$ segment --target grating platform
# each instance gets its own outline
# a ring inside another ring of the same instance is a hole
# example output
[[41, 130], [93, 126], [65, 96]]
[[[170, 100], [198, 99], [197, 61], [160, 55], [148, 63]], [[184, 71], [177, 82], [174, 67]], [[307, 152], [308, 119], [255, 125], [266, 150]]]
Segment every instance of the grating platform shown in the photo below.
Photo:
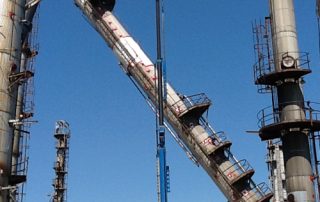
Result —
[[281, 131], [288, 130], [296, 128], [301, 129], [299, 130], [307, 129], [311, 131], [320, 131], [320, 120], [306, 120], [308, 119], [304, 120], [290, 121], [285, 122], [281, 122], [275, 123], [262, 127], [259, 131], [259, 135], [262, 141], [269, 140], [282, 137], [281, 136]]
[[230, 183], [234, 186], [235, 186], [235, 185], [240, 183], [240, 184], [249, 179], [253, 176], [255, 171], [253, 169], [249, 169], [251, 170], [248, 170], [242, 173], [231, 181]]
[[214, 155], [220, 152], [222, 152], [226, 149], [230, 148], [232, 144], [230, 141], [227, 141], [223, 142], [219, 145], [212, 151], [211, 152], [209, 155], [210, 156]]
[[190, 107], [186, 110], [179, 114], [179, 118], [183, 118], [182, 119], [186, 117], [201, 117], [204, 112], [207, 111], [210, 106], [210, 103], [201, 103], [203, 104], [198, 104]]
[[178, 96], [182, 99], [175, 103], [171, 106], [176, 113], [176, 114], [180, 119], [184, 119], [190, 117], [196, 118], [196, 119], [201, 117], [205, 111], [207, 111], [211, 104], [211, 103], [210, 99], [203, 93], [198, 94], [189, 96]]
[[263, 74], [259, 77], [256, 79], [255, 84], [258, 85], [274, 85], [277, 81], [284, 80], [290, 78], [298, 79], [299, 78], [312, 72], [310, 69], [285, 69], [281, 71], [276, 71], [265, 74]]
[[264, 196], [264, 197], [257, 201], [258, 202], [269, 202], [273, 196], [273, 194], [272, 193], [268, 193], [268, 194]]
[[11, 175], [9, 179], [9, 184], [12, 185], [16, 185], [21, 183], [26, 182], [26, 175]]

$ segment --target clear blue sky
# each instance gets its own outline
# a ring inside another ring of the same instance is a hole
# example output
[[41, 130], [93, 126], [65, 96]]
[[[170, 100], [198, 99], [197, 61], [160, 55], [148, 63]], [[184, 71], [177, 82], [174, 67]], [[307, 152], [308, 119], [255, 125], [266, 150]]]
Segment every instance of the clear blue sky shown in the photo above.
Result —
[[[70, 124], [72, 132], [70, 151], [68, 189], [69, 202], [156, 202], [155, 117], [133, 85], [118, 66], [118, 62], [103, 40], [86, 21], [71, 0], [43, 0], [40, 11], [39, 32], [40, 53], [37, 58], [35, 79], [36, 97], [36, 119], [40, 122], [33, 126], [30, 147], [30, 160], [26, 202], [50, 201], [48, 196], [53, 190], [51, 184], [54, 177], [53, 164], [55, 160], [55, 153], [53, 133], [55, 120], [66, 119]], [[256, 112], [272, 103], [270, 95], [261, 95], [257, 93], [253, 80], [252, 66], [254, 62], [251, 22], [255, 19], [263, 19], [268, 13], [268, 1], [247, 0], [215, 1], [210, 0], [192, 1], [165, 1], [166, 11], [166, 48], [168, 79], [178, 91], [188, 95], [205, 92], [214, 103], [209, 112], [209, 120], [216, 131], [224, 130], [233, 143], [232, 150], [238, 159], [246, 158], [256, 170], [254, 177], [255, 182], [267, 181], [268, 175], [265, 162], [266, 146], [255, 136], [244, 133], [248, 130], [258, 130]], [[204, 171], [194, 165], [186, 156], [172, 138], [168, 136], [167, 141], [168, 162], [171, 172], [171, 190], [169, 202], [221, 202], [226, 200]], [[319, 79], [320, 75], [315, 8], [314, 0], [296, 0], [296, 11], [300, 49], [311, 53], [311, 66], [314, 73], [306, 77], [305, 93], [306, 99], [319, 102]], [[155, 49], [154, 0], [141, 0], [137, 1], [119, 0], [116, 5], [115, 12], [123, 24], [148, 54], [155, 61]]]

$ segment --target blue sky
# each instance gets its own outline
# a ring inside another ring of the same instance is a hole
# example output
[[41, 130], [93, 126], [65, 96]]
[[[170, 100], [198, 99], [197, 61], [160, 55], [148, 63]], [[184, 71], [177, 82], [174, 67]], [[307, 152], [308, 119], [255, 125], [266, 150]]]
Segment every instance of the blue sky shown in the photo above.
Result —
[[[155, 117], [133, 85], [118, 66], [118, 62], [103, 40], [86, 21], [71, 0], [43, 0], [40, 10], [39, 37], [40, 50], [37, 59], [35, 80], [36, 98], [36, 117], [39, 123], [33, 126], [30, 147], [30, 160], [26, 201], [50, 201], [48, 196], [53, 190], [51, 184], [54, 177], [53, 165], [55, 154], [53, 133], [55, 120], [65, 119], [69, 122], [72, 132], [70, 151], [68, 187], [68, 199], [72, 202], [145, 202], [156, 201]], [[203, 0], [191, 4], [181, 0], [165, 1], [166, 19], [166, 43], [167, 77], [176, 90], [187, 95], [205, 92], [214, 103], [209, 112], [209, 121], [216, 131], [225, 131], [233, 143], [232, 150], [238, 159], [247, 159], [256, 171], [253, 179], [257, 182], [267, 181], [268, 175], [265, 162], [266, 146], [254, 135], [246, 134], [245, 130], [258, 130], [256, 114], [259, 110], [271, 105], [271, 95], [259, 95], [253, 81], [252, 67], [254, 58], [251, 22], [256, 19], [263, 19], [268, 13], [268, 1], [246, 0], [217, 1]], [[193, 164], [186, 156], [181, 149], [167, 133], [167, 152], [171, 173], [171, 191], [168, 201], [181, 202], [218, 202], [226, 200], [204, 171]], [[142, 0], [138, 1], [120, 0], [116, 3], [115, 13], [123, 24], [154, 62], [156, 47], [154, 17], [155, 9], [154, 0]], [[318, 93], [320, 72], [319, 67], [318, 39], [314, 1], [296, 0], [297, 21], [300, 50], [310, 52], [312, 73], [306, 77], [305, 94], [306, 100], [320, 102]]]

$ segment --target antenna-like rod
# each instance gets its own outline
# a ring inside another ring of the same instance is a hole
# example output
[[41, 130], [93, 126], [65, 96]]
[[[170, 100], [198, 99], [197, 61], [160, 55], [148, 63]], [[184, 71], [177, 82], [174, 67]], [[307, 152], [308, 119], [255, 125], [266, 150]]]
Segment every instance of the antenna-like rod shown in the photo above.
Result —
[[161, 30], [162, 26], [161, 20], [162, 21], [161, 15], [162, 5], [159, 0], [156, 0], [156, 26], [157, 48], [157, 58], [156, 65], [158, 78], [157, 80], [158, 86], [157, 90], [158, 102], [157, 133], [157, 172], [158, 194], [158, 202], [167, 202], [167, 198], [168, 184], [167, 180], [168, 168], [166, 165], [166, 160], [165, 137], [164, 115], [163, 110], [164, 97], [163, 78], [163, 65], [162, 46], [161, 48], [162, 42], [162, 34]]

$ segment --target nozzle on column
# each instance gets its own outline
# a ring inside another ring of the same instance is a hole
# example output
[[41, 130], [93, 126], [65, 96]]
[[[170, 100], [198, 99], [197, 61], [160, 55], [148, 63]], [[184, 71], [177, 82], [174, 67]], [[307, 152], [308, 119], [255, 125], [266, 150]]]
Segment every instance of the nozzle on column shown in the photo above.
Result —
[[115, 0], [89, 0], [89, 1], [92, 5], [94, 7], [99, 10], [108, 11], [112, 11], [115, 5]]

